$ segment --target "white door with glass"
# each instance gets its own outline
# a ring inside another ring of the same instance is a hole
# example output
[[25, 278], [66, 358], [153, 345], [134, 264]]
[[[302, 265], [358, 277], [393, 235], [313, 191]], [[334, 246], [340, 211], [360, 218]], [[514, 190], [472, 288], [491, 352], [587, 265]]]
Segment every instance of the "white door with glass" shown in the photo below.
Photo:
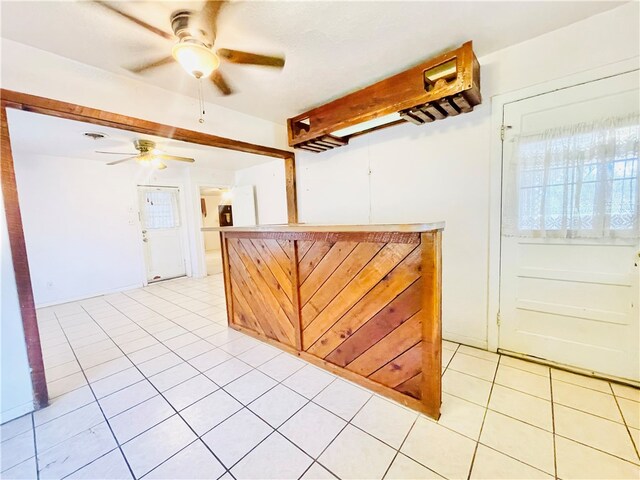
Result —
[[139, 190], [140, 216], [142, 227], [142, 239], [145, 256], [147, 277], [148, 283], [186, 275], [185, 261], [181, 237], [181, 225], [179, 209], [179, 189], [172, 187], [152, 187], [140, 186]]
[[499, 348], [605, 375], [640, 381], [639, 272], [640, 256], [638, 207], [639, 201], [639, 74], [635, 71], [510, 103], [504, 106], [503, 183], [499, 333]]

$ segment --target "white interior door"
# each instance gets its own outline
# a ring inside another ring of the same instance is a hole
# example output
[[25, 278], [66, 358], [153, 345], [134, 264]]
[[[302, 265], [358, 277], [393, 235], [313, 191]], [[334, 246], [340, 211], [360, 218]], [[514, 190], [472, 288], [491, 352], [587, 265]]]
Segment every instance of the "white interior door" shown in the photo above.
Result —
[[145, 254], [147, 278], [148, 282], [153, 282], [186, 275], [186, 269], [181, 237], [181, 225], [179, 209], [179, 189], [171, 187], [139, 187], [140, 214], [141, 218], [144, 250]]
[[[639, 260], [640, 246], [637, 239], [526, 238], [503, 235], [501, 250], [501, 271], [499, 348], [540, 358], [610, 376], [640, 381], [639, 280]], [[504, 106], [504, 124], [510, 126], [506, 131], [503, 146], [504, 171], [503, 199], [507, 197], [510, 179], [505, 170], [514, 153], [516, 136], [533, 132], [637, 112], [640, 102], [638, 91], [639, 75], [636, 71], [511, 103]], [[635, 177], [640, 166], [636, 157], [635, 162]], [[638, 188], [635, 180], [636, 201]]]
[[233, 226], [251, 226], [256, 225], [256, 210], [254, 188], [251, 184], [247, 186], [239, 186], [233, 187], [231, 191], [232, 201], [232, 208]]

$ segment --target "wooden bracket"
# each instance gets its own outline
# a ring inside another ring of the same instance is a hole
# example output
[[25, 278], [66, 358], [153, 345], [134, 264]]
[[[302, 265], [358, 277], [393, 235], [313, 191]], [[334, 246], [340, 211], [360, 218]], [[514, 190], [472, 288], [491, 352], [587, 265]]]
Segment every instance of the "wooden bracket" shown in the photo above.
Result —
[[[472, 111], [473, 107], [481, 103], [480, 84], [480, 67], [470, 41], [458, 48], [437, 56], [414, 67], [287, 120], [289, 146], [317, 153], [348, 144], [349, 138], [383, 128], [407, 122], [421, 125]], [[381, 118], [390, 117], [372, 126], [363, 125], [363, 129], [348, 133], [340, 134], [341, 130]]]

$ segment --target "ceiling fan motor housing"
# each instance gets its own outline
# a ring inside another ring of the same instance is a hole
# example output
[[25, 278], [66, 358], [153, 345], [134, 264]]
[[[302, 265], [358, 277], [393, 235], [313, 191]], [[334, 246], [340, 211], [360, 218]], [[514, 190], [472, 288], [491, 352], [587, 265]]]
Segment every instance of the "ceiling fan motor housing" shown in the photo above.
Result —
[[189, 42], [200, 43], [211, 49], [214, 40], [211, 33], [204, 30], [202, 25], [198, 25], [198, 21], [194, 12], [187, 10], [180, 10], [173, 13], [171, 19], [171, 25], [174, 33], [180, 42]]
[[134, 144], [135, 148], [141, 153], [148, 153], [153, 151], [156, 147], [156, 146], [155, 142], [149, 140], [139, 139], [135, 139]]

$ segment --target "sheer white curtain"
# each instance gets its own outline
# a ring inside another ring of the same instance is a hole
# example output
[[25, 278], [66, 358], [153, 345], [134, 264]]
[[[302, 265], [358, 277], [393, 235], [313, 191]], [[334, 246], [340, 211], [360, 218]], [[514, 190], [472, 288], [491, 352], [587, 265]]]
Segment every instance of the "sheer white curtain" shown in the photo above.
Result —
[[507, 186], [503, 218], [503, 234], [510, 236], [561, 238], [637, 238], [640, 233], [639, 207], [640, 203], [639, 160], [640, 116], [636, 114], [550, 129], [537, 133], [517, 136], [504, 180]]

